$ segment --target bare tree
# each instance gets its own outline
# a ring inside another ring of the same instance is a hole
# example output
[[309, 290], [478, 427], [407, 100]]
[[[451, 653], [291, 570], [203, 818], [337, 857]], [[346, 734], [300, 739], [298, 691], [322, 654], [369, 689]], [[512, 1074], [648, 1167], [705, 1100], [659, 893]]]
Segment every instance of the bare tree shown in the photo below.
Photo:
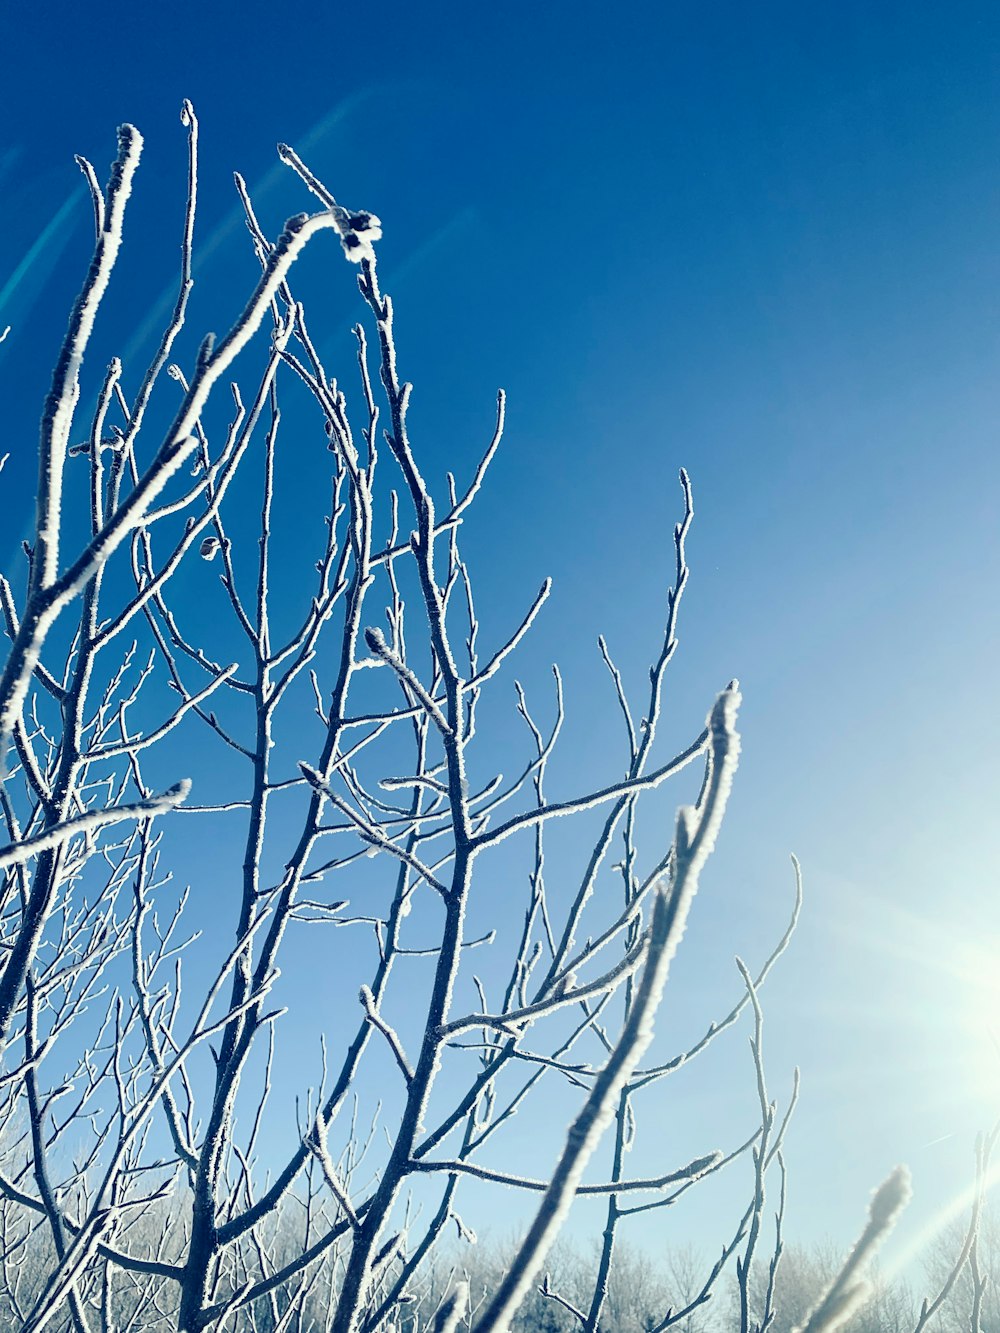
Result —
[[[564, 716], [560, 674], [543, 709], [515, 682], [515, 708], [523, 738], [521, 768], [505, 779], [479, 731], [486, 689], [496, 683], [550, 594], [548, 581], [506, 634], [481, 626], [459, 536], [504, 432], [502, 392], [490, 441], [468, 479], [431, 485], [407, 429], [410, 388], [398, 368], [392, 303], [378, 284], [379, 218], [342, 207], [289, 147], [278, 151], [318, 207], [268, 238], [240, 177], [236, 182], [260, 274], [227, 336], [185, 350], [198, 178], [198, 123], [185, 103], [190, 159], [177, 303], [152, 360], [140, 375], [114, 358], [97, 380], [84, 363], [119, 250], [142, 138], [126, 125], [106, 191], [82, 158], [95, 209], [96, 245], [42, 412], [37, 510], [23, 581], [0, 581], [10, 652], [0, 680], [1, 779], [0, 1036], [4, 1048], [0, 1299], [22, 1329], [365, 1330], [399, 1324], [448, 1225], [467, 1178], [513, 1187], [538, 1204], [506, 1273], [476, 1310], [459, 1282], [433, 1315], [437, 1327], [505, 1328], [541, 1277], [546, 1254], [574, 1198], [599, 1195], [608, 1205], [596, 1281], [574, 1318], [595, 1333], [610, 1299], [615, 1238], [627, 1218], [672, 1204], [702, 1178], [752, 1154], [751, 1201], [685, 1310], [659, 1312], [657, 1330], [684, 1320], [709, 1294], [731, 1256], [749, 1273], [790, 1104], [779, 1115], [764, 1080], [759, 989], [795, 924], [735, 992], [732, 1006], [690, 1049], [671, 1056], [651, 1048], [654, 1015], [725, 809], [738, 755], [736, 682], [724, 688], [682, 752], [663, 755], [658, 744], [664, 675], [675, 653], [693, 505], [685, 472], [673, 542], [674, 574], [639, 716], [606, 643], [599, 642], [629, 750], [625, 770], [598, 788], [552, 799], [545, 780]], [[639, 1102], [750, 1010], [760, 1118], [739, 1141], [639, 1175], [627, 1169]], [[352, 933], [336, 965], [356, 967], [357, 1008], [325, 1016], [322, 1076], [300, 1094], [298, 1130], [278, 1149], [264, 1130], [283, 1020], [278, 970], [297, 931]], [[323, 362], [296, 287], [294, 263], [329, 231], [358, 270], [357, 401], [353, 411]], [[190, 901], [170, 883], [170, 856], [200, 837], [230, 850], [236, 883], [198, 947], [203, 985], [190, 985]], [[579, 1099], [545, 1178], [531, 1177], [501, 1156], [505, 1126], [552, 1082]], [[329, 459], [323, 540], [307, 560], [279, 543], [274, 499], [305, 450]], [[527, 872], [504, 891], [522, 893], [517, 927], [474, 933], [468, 918], [510, 839], [527, 843]], [[644, 799], [692, 764], [702, 768], [698, 799], [680, 808], [672, 837]], [[581, 871], [549, 865], [548, 829], [573, 816], [589, 846]], [[364, 1079], [387, 1065], [395, 1082], [376, 1113]], [[595, 1174], [590, 1159], [610, 1126], [611, 1171]], [[299, 560], [297, 606], [272, 590]], [[224, 599], [207, 622], [192, 602], [218, 594]], [[605, 885], [615, 855], [618, 891]]]
[[[603, 1326], [619, 1333], [645, 1333], [658, 1322], [664, 1310], [690, 1302], [704, 1280], [704, 1263], [694, 1250], [681, 1246], [653, 1259], [625, 1243], [618, 1246], [605, 1301]], [[547, 1258], [547, 1284], [526, 1297], [510, 1327], [524, 1333], [570, 1333], [579, 1326], [579, 1316], [572, 1310], [584, 1308], [590, 1300], [600, 1255], [595, 1245], [579, 1246], [562, 1237]], [[468, 1283], [472, 1308], [470, 1323], [474, 1326], [477, 1313], [500, 1283], [510, 1264], [510, 1247], [489, 1240], [474, 1247], [448, 1247], [437, 1254], [425, 1287], [409, 1316], [407, 1327], [425, 1327], [432, 1323], [439, 1304], [460, 1273]], [[715, 1309], [703, 1305], [686, 1318], [685, 1333], [704, 1333], [723, 1324], [714, 1322]], [[563, 1300], [551, 1299], [556, 1290]]]
[[976, 1139], [974, 1178], [968, 1194], [968, 1218], [963, 1221], [955, 1219], [935, 1237], [924, 1258], [925, 1292], [918, 1311], [911, 1323], [914, 1333], [921, 1333], [928, 1328], [943, 1330], [970, 1330], [975, 1333], [995, 1327], [1000, 1314], [997, 1283], [1000, 1260], [995, 1213], [990, 1206], [990, 1186], [995, 1183], [995, 1169], [991, 1170], [991, 1159], [1000, 1131], [999, 1122], [988, 1132], [979, 1134]]
[[[836, 1247], [828, 1243], [808, 1249], [791, 1244], [783, 1255], [776, 1293], [771, 1296], [774, 1314], [769, 1327], [773, 1333], [789, 1333], [803, 1325], [820, 1292], [830, 1287], [841, 1260]], [[876, 1267], [870, 1273], [871, 1297], [844, 1325], [848, 1333], [909, 1333], [913, 1326], [915, 1315], [911, 1293], [900, 1281], [890, 1279]], [[768, 1272], [762, 1267], [756, 1272], [751, 1291], [751, 1312], [755, 1324], [762, 1324], [767, 1301]]]

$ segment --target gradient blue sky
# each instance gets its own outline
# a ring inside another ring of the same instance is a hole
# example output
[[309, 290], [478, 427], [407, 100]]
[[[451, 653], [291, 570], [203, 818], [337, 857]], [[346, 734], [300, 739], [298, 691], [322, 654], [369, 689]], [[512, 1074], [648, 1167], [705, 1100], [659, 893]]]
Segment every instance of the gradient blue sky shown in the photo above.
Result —
[[[33, 444], [54, 351], [90, 245], [90, 209], [71, 155], [82, 151], [105, 172], [119, 121], [132, 120], [147, 137], [123, 262], [122, 338], [172, 285], [184, 169], [179, 100], [192, 98], [202, 123], [203, 185], [195, 324], [223, 328], [252, 271], [229, 184], [234, 167], [247, 177], [270, 230], [307, 203], [275, 162], [275, 141], [292, 142], [345, 203], [382, 216], [382, 284], [396, 296], [403, 373], [416, 384], [411, 429], [428, 473], [466, 472], [488, 436], [496, 386], [509, 391], [509, 435], [465, 544], [497, 628], [509, 625], [547, 573], [556, 590], [518, 672], [541, 680], [549, 660], [564, 666], [570, 714], [564, 776], [599, 779], [622, 763], [621, 739], [594, 644], [601, 629], [637, 690], [661, 624], [681, 464], [693, 477], [697, 514], [689, 550], [693, 572], [668, 699], [671, 734], [686, 739], [730, 675], [744, 683], [744, 755], [728, 821], [672, 992], [681, 1033], [711, 1018], [737, 989], [732, 954], [759, 959], [780, 929], [791, 898], [790, 850], [802, 859], [808, 896], [798, 940], [766, 991], [770, 1079], [783, 1096], [793, 1063], [802, 1065], [803, 1099], [788, 1147], [790, 1236], [850, 1238], [871, 1189], [899, 1159], [913, 1168], [917, 1195], [900, 1238], [915, 1238], [969, 1179], [973, 1134], [1000, 1106], [991, 1028], [1000, 1026], [1000, 981], [990, 993], [1000, 933], [997, 796], [997, 424], [1000, 417], [1000, 10], [991, 3], [635, 3], [299, 5], [286, 19], [259, 2], [75, 5], [0, 6], [0, 321], [16, 331], [0, 351], [7, 467], [0, 559], [11, 565], [33, 489]], [[729, 1136], [733, 1077], [739, 1077], [740, 1126], [753, 1100], [743, 1032], [678, 1102], [664, 1134]], [[347, 359], [356, 307], [344, 282], [330, 295], [327, 353]], [[695, 1197], [670, 1234], [711, 1245], [714, 1221]]]

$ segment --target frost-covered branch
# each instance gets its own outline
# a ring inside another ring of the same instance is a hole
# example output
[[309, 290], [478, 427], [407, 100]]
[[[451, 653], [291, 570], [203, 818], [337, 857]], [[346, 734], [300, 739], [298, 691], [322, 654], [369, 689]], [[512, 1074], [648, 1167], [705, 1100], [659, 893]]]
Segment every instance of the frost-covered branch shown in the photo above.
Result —
[[[787, 943], [796, 918], [726, 1016], [679, 1056], [650, 1049], [656, 1008], [722, 816], [738, 754], [736, 685], [721, 694], [701, 735], [674, 757], [661, 745], [664, 674], [676, 651], [694, 502], [685, 471], [663, 610], [641, 699], [633, 699], [605, 639], [598, 646], [611, 681], [605, 705], [623, 721], [624, 761], [582, 795], [551, 801], [553, 755], [572, 717], [557, 666], [546, 717], [537, 710], [530, 660], [512, 699], [511, 726], [498, 725], [490, 692], [522, 651], [553, 585], [545, 578], [514, 629], [497, 630], [461, 541], [504, 433], [505, 394], [489, 405], [488, 444], [461, 473], [442, 472], [410, 413], [392, 300], [380, 287], [381, 223], [372, 211], [346, 208], [291, 147], [278, 149], [291, 185], [320, 203], [269, 236], [241, 176], [236, 179], [256, 280], [225, 337], [185, 346], [195, 266], [200, 130], [186, 101], [187, 175], [178, 278], [150, 361], [85, 365], [97, 308], [116, 297], [112, 277], [141, 140], [126, 126], [106, 194], [85, 160], [98, 242], [43, 409], [37, 518], [25, 579], [0, 578], [0, 611], [12, 649], [0, 673], [0, 1033], [0, 1324], [88, 1333], [305, 1333], [369, 1333], [401, 1323], [452, 1223], [469, 1242], [462, 1191], [513, 1186], [539, 1206], [507, 1276], [474, 1300], [453, 1273], [422, 1326], [506, 1328], [574, 1197], [601, 1198], [607, 1217], [590, 1306], [563, 1301], [588, 1333], [602, 1327], [618, 1229], [637, 1213], [670, 1206], [744, 1153], [755, 1152], [755, 1192], [699, 1301], [742, 1245], [747, 1266], [757, 1245], [764, 1179], [787, 1129], [764, 1097], [761, 1124], [739, 1148], [669, 1169], [662, 1159], [627, 1169], [643, 1100], [740, 1018]], [[297, 257], [324, 230], [361, 307], [347, 383], [323, 360], [332, 340]], [[565, 1137], [552, 1135], [553, 1178], [525, 1171], [508, 1145], [518, 1114], [547, 1126], [550, 1084], [574, 1100]], [[666, 783], [696, 760], [705, 764], [700, 797], [678, 816], [674, 838], [641, 823]], [[552, 820], [576, 822], [581, 869], [567, 872]], [[316, 1042], [292, 1062], [280, 1058], [290, 1025]], [[585, 1181], [588, 1161], [612, 1124], [610, 1164]], [[163, 788], [180, 754], [198, 786]], [[285, 1146], [262, 1152], [267, 1126], [293, 1123]], [[499, 845], [524, 832], [524, 863]], [[307, 998], [289, 983], [309, 957]], [[387, 1056], [400, 1077], [374, 1090]]]
[[173, 810], [185, 800], [191, 789], [190, 780], [183, 779], [161, 795], [143, 801], [104, 809], [92, 810], [6, 848], [0, 848], [0, 868], [21, 864], [31, 858], [60, 845], [75, 836], [91, 836], [101, 829], [125, 821], [153, 818]]

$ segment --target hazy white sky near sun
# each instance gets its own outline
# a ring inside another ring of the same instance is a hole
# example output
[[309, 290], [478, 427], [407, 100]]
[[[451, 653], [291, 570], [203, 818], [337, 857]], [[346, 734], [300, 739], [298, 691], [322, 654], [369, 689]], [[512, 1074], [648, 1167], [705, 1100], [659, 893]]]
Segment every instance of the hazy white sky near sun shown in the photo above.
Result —
[[[616, 777], [624, 758], [620, 726], [594, 642], [603, 631], [635, 692], [658, 642], [683, 465], [695, 486], [690, 583], [666, 696], [667, 732], [681, 744], [696, 733], [716, 692], [734, 675], [744, 686], [743, 757], [729, 814], [666, 1003], [663, 1031], [694, 1037], [739, 994], [733, 954], [759, 962], [782, 929], [794, 892], [788, 852], [801, 858], [807, 895], [798, 937], [764, 992], [769, 1080], [782, 1100], [798, 1063], [803, 1097], [788, 1141], [790, 1236], [848, 1240], [860, 1224], [869, 1192], [898, 1160], [914, 1170], [915, 1197], [894, 1251], [901, 1256], [971, 1179], [973, 1134], [1000, 1111], [1000, 1025], [997, 764], [998, 422], [1000, 418], [1000, 10], [990, 3], [636, 3], [610, 15], [606, 3], [301, 5], [288, 20], [257, 0], [88, 7], [62, 1], [0, 13], [4, 120], [0, 135], [0, 323], [13, 329], [0, 351], [5, 417], [0, 563], [13, 569], [33, 493], [36, 427], [58, 339], [88, 259], [91, 215], [73, 152], [107, 168], [118, 122], [133, 121], [147, 137], [118, 278], [124, 297], [100, 328], [101, 352], [149, 351], [157, 304], [173, 287], [185, 166], [179, 102], [191, 97], [202, 121], [202, 187], [193, 324], [223, 330], [254, 272], [228, 173], [242, 171], [269, 230], [307, 203], [275, 159], [274, 142], [290, 141], [345, 203], [380, 215], [382, 286], [396, 298], [403, 375], [416, 383], [411, 430], [426, 475], [467, 474], [489, 435], [497, 385], [509, 392], [509, 434], [464, 540], [484, 615], [499, 638], [551, 573], [555, 592], [516, 670], [541, 692], [553, 659], [566, 674], [568, 721], [551, 795]], [[683, 1082], [653, 1138], [678, 1161], [734, 1140], [753, 1119], [753, 1087], [744, 1026]], [[749, 1166], [729, 1189], [694, 1191], [661, 1233], [715, 1248], [745, 1192]], [[324, 355], [351, 376], [351, 273], [318, 285]]]

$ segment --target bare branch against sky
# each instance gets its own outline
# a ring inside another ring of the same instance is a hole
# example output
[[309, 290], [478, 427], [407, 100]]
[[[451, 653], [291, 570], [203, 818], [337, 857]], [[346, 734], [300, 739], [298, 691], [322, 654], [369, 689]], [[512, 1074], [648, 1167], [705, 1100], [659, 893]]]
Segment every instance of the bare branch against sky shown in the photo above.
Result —
[[[950, 486], [941, 485], [942, 426], [923, 387], [935, 380], [956, 421], [966, 401], [927, 307], [896, 300], [918, 271], [965, 290], [931, 233], [954, 223], [950, 252], [981, 272], [959, 203], [983, 172], [959, 167], [960, 118], [989, 123], [971, 52], [941, 56], [914, 13], [912, 49], [860, 7], [875, 61], [860, 112], [837, 81], [848, 11], [818, 34], [790, 9], [764, 36], [733, 8], [731, 33], [675, 12], [608, 21], [586, 0], [564, 26], [535, 13], [530, 47], [476, 16], [481, 43], [402, 14], [380, 57], [357, 16], [288, 23], [248, 2], [230, 24], [202, 15], [197, 59], [184, 0], [161, 60], [127, 34], [161, 22], [131, 11], [101, 37], [118, 72], [68, 107], [55, 53], [45, 101], [28, 125], [16, 59], [0, 182], [11, 198], [0, 256], [0, 371], [9, 408], [0, 472], [6, 525], [0, 586], [0, 1034], [0, 1325], [38, 1333], [355, 1333], [562, 1328], [821, 1333], [888, 1307], [871, 1257], [884, 1240], [889, 1276], [918, 1259], [940, 1215], [939, 1270], [912, 1326], [960, 1316], [977, 1333], [988, 1325], [992, 1132], [977, 1139], [975, 1186], [963, 1192], [961, 1153], [995, 1093], [979, 1029], [995, 1018], [994, 906], [979, 884], [990, 721], [966, 687], [997, 647], [967, 565], [986, 584], [987, 451], [950, 443]], [[78, 155], [74, 180], [46, 176], [97, 142], [96, 110], [123, 122], [110, 171]], [[321, 47], [325, 62], [356, 58], [335, 108], [310, 101]], [[876, 1192], [861, 1240], [845, 1247], [866, 1190], [902, 1157], [912, 1161], [915, 1205], [902, 1167]], [[247, 27], [275, 77], [254, 97], [235, 33]], [[939, 205], [928, 221], [904, 170], [910, 134]], [[830, 1231], [846, 1261], [810, 1266], [785, 1247]], [[427, 132], [444, 53], [460, 50], [435, 134]], [[182, 111], [173, 142], [138, 73]], [[565, 1263], [559, 1233], [593, 1245], [583, 1269]], [[97, 70], [96, 29], [87, 28], [78, 67]], [[478, 1238], [511, 1236], [493, 1267]], [[893, 563], [920, 530], [919, 559]], [[933, 444], [910, 443], [933, 415]]]

